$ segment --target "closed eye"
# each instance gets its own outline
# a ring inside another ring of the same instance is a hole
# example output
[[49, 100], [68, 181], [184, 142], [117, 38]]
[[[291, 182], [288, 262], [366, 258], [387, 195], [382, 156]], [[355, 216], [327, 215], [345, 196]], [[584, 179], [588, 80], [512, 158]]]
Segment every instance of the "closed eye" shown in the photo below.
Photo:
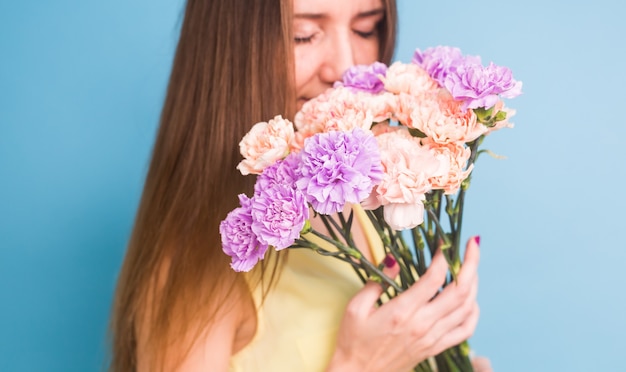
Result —
[[373, 37], [377, 35], [377, 31], [375, 28], [374, 30], [366, 32], [362, 31], [359, 31], [355, 30], [354, 33], [363, 38], [366, 39]]
[[310, 35], [312, 36], [300, 37], [298, 36], [294, 37], [294, 40], [296, 44], [300, 44], [309, 43], [311, 42], [314, 36], [315, 35]]

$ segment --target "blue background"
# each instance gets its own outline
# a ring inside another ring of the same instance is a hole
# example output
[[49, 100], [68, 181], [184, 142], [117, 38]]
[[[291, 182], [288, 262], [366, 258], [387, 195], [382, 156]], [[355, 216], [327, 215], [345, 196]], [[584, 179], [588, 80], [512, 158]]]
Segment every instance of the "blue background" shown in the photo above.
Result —
[[[401, 19], [397, 58], [408, 62], [414, 48], [448, 44], [508, 67], [524, 82], [524, 95], [508, 103], [519, 111], [513, 120], [517, 127], [494, 133], [484, 144], [495, 152], [507, 156], [507, 160], [479, 159], [466, 210], [465, 235], [477, 233], [482, 236], [481, 289], [481, 320], [472, 344], [476, 351], [491, 358], [496, 371], [624, 371], [623, 362], [626, 304], [623, 264], [626, 260], [623, 211], [626, 207], [622, 194], [626, 176], [622, 144], [626, 134], [622, 109], [626, 84], [623, 7], [618, 1], [570, 2], [560, 5], [542, 1], [446, 0], [423, 2], [399, 0]], [[103, 368], [106, 329], [113, 289], [133, 220], [162, 103], [182, 8], [182, 0], [96, 0], [16, 1], [1, 0], [0, 15], [0, 371], [96, 371]]]

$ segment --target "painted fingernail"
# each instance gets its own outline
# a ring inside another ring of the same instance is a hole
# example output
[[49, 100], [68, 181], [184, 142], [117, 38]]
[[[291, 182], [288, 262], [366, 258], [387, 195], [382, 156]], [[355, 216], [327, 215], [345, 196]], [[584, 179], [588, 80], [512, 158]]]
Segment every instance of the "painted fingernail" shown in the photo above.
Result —
[[477, 245], [480, 245], [480, 236], [478, 235], [474, 237], [474, 239]]
[[396, 263], [396, 261], [394, 257], [391, 255], [389, 254], [384, 258], [383, 262], [386, 267], [389, 268], [393, 267]]

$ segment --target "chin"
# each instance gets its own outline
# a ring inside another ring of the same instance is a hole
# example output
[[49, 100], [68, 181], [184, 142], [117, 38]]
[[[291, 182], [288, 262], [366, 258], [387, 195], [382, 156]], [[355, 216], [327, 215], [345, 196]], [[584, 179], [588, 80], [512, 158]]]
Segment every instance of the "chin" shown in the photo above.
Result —
[[305, 103], [309, 101], [309, 99], [305, 98], [298, 98], [296, 104], [297, 110], [299, 111]]

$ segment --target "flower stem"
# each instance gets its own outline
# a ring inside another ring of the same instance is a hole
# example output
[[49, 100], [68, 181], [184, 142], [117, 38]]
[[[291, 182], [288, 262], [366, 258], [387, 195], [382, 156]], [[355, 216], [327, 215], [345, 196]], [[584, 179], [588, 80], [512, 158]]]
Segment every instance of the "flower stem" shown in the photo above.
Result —
[[381, 214], [378, 214], [374, 211], [369, 210], [365, 212], [378, 234], [384, 247], [386, 253], [392, 254], [400, 266], [400, 272], [402, 284], [402, 287], [406, 289], [411, 284], [415, 281], [411, 273], [410, 266], [412, 264], [410, 256], [407, 263], [407, 256], [404, 252], [405, 248], [401, 248], [398, 242], [401, 242], [401, 240], [396, 232], [386, 224]]
[[416, 227], [410, 230], [413, 238], [413, 243], [415, 248], [416, 258], [416, 270], [420, 278], [426, 271], [426, 265], [424, 251], [425, 246], [424, 239], [420, 233], [419, 227]]
[[359, 261], [362, 265], [361, 267], [367, 272], [370, 277], [370, 279], [379, 280], [387, 284], [395, 289], [397, 293], [402, 293], [403, 289], [392, 279], [390, 278], [364, 257], [360, 251], [356, 248], [348, 246], [338, 240], [334, 240], [312, 229], [312, 233], [316, 236], [334, 245], [341, 251], [345, 253], [349, 256]]
[[442, 240], [440, 247], [449, 266], [450, 272], [454, 280], [456, 281], [456, 278], [460, 269], [460, 265], [456, 262], [450, 254], [451, 243], [449, 238], [443, 229], [438, 219], [432, 209], [428, 207], [427, 211], [435, 225], [437, 233], [439, 234]]
[[338, 239], [336, 234], [333, 229], [329, 223], [327, 219], [328, 216], [319, 214], [320, 218], [324, 224], [328, 232], [331, 236], [332, 238], [336, 240]]
[[345, 253], [340, 251], [333, 252], [325, 249], [312, 242], [305, 239], [298, 239], [295, 244], [290, 247], [290, 249], [294, 249], [301, 248], [310, 249], [321, 255], [326, 256], [334, 257], [342, 261], [349, 263], [353, 268], [360, 280], [361, 280], [364, 285], [367, 281], [366, 277], [361, 272], [362, 269], [359, 264], [349, 257]]

